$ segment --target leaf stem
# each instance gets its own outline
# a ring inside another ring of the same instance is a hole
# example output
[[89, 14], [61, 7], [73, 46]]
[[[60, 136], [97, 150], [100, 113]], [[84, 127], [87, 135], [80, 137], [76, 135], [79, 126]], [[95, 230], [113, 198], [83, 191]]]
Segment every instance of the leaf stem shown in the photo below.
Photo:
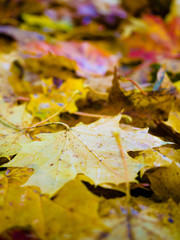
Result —
[[55, 125], [62, 125], [69, 130], [70, 130], [70, 127], [66, 124], [62, 122], [53, 122], [44, 124], [40, 125], [32, 126], [29, 127], [21, 129], [24, 130], [28, 130], [41, 127]]
[[89, 117], [100, 118], [106, 118], [111, 116], [106, 115], [94, 114], [82, 112], [80, 112], [79, 111], [74, 113], [73, 114], [81, 116]]
[[129, 78], [125, 78], [126, 80], [131, 82], [139, 89], [141, 93], [145, 96], [147, 95], [147, 93], [143, 91], [139, 85], [133, 80]]
[[9, 123], [1, 118], [0, 119], [0, 123], [12, 129], [19, 131], [21, 131], [21, 129], [17, 127], [10, 123]]

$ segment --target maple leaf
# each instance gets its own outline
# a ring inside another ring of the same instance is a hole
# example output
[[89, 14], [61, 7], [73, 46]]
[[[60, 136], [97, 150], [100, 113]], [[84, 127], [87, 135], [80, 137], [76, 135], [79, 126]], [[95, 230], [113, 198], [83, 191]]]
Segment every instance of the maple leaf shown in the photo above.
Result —
[[23, 26], [27, 28], [28, 25], [40, 28], [44, 28], [45, 25], [46, 27], [46, 29], [56, 30], [67, 31], [67, 32], [71, 30], [72, 28], [72, 24], [70, 22], [61, 20], [59, 21], [54, 21], [50, 18], [47, 16], [40, 16], [27, 14], [23, 14], [22, 17], [25, 22], [25, 24]]
[[[152, 1], [144, 0], [139, 4], [131, 1], [103, 0], [83, 1], [11, 0], [13, 1], [2, 0], [0, 6], [0, 67], [0, 118], [0, 239], [77, 240], [151, 239], [180, 240], [179, 188], [180, 182], [179, 148], [180, 138], [179, 93], [180, 89], [179, 72], [180, 21], [179, 8], [179, 0]], [[142, 129], [119, 123], [119, 121], [140, 127], [149, 127], [151, 132], [177, 144], [166, 142], [148, 133], [148, 128]], [[54, 122], [43, 124], [53, 118]], [[100, 117], [100, 121], [94, 122], [94, 119]], [[151, 15], [154, 11], [160, 15]], [[121, 22], [119, 18], [127, 18]], [[113, 72], [114, 68], [114, 78], [112, 84]], [[123, 8], [127, 9], [127, 15]], [[41, 121], [37, 123], [38, 117]]]
[[10, 75], [10, 69], [13, 62], [14, 61], [18, 59], [17, 53], [13, 52], [9, 53], [11, 54], [4, 54], [0, 53], [0, 73], [1, 71], [0, 79], [0, 86], [1, 84], [0, 94], [3, 96], [7, 96], [11, 95], [12, 96], [14, 94], [13, 87], [9, 85], [8, 78]]
[[[76, 105], [76, 101], [85, 98], [87, 94], [88, 90], [84, 85], [83, 83], [83, 79], [78, 79], [68, 78], [59, 88], [55, 88], [53, 84], [53, 79], [51, 78], [49, 79], [44, 79], [42, 80], [43, 88], [43, 92], [38, 94], [33, 94], [30, 96], [31, 98], [29, 103], [27, 107], [30, 112], [36, 117], [38, 117], [42, 120], [46, 119], [47, 118], [58, 111], [67, 112], [73, 113], [77, 111], [78, 109]], [[59, 120], [59, 116], [58, 115], [57, 120]]]
[[[86, 42], [79, 42], [71, 41], [67, 42], [63, 41], [53, 45], [48, 43], [44, 41], [35, 41], [27, 44], [27, 46], [23, 48], [23, 51], [29, 54], [33, 55], [37, 57], [42, 56], [39, 60], [44, 72], [50, 72], [54, 74], [51, 69], [47, 69], [42, 66], [42, 62], [52, 68], [58, 71], [57, 66], [63, 65], [64, 62], [65, 67], [70, 66], [76, 71], [78, 75], [85, 77], [95, 76], [99, 76], [104, 75], [107, 71], [112, 70], [115, 65], [116, 65], [118, 61], [118, 57], [112, 54], [108, 51], [100, 48], [90, 43]], [[39, 67], [34, 64], [30, 61], [34, 59], [27, 59], [28, 65], [35, 68], [39, 70]], [[52, 58], [51, 62], [47, 60]], [[38, 60], [36, 60], [37, 65]]]
[[173, 106], [172, 110], [170, 112], [168, 117], [168, 121], [164, 122], [165, 125], [172, 127], [173, 130], [180, 134], [180, 113], [176, 107], [177, 106]]
[[[1, 223], [0, 230], [0, 237], [4, 236], [6, 230], [14, 228], [14, 232], [18, 227], [21, 230], [30, 228], [31, 231], [34, 230], [36, 235], [42, 239], [57, 239], [55, 238], [67, 239], [67, 235], [69, 235], [69, 239], [84, 239], [85, 236], [93, 238], [97, 236], [104, 231], [108, 232], [110, 229], [103, 224], [99, 215], [98, 214], [98, 209], [100, 198], [91, 193], [85, 186], [85, 185], [78, 180], [74, 180], [67, 183], [58, 193], [56, 197], [53, 201], [44, 196], [40, 196], [38, 189], [34, 189], [29, 187], [21, 187], [14, 182], [9, 182], [7, 177], [0, 174], [0, 218]], [[76, 207], [78, 203], [80, 207]]]
[[177, 94], [177, 99], [172, 106], [172, 108], [169, 113], [168, 120], [164, 122], [161, 122], [157, 125], [159, 126], [161, 130], [165, 131], [167, 135], [171, 136], [176, 143], [180, 143], [180, 126], [179, 122], [180, 118], [180, 113], [179, 108], [180, 110], [179, 101], [179, 97]]
[[[25, 187], [27, 188], [22, 188], [18, 186], [9, 184], [7, 178], [3, 175], [1, 173], [0, 178], [0, 184], [1, 188], [0, 199], [0, 222], [1, 220], [0, 233], [1, 233], [7, 229], [16, 226], [23, 227], [30, 226], [34, 228], [39, 235], [43, 237], [43, 220], [41, 212], [40, 203], [40, 199], [39, 194], [32, 189]], [[31, 211], [31, 214], [27, 213]]]
[[120, 115], [113, 118], [103, 119], [88, 125], [80, 124], [70, 129], [67, 125], [65, 130], [56, 133], [46, 134], [40, 134], [36, 136], [40, 141], [35, 141], [29, 144], [22, 144], [22, 150], [12, 161], [4, 165], [7, 167], [28, 167], [34, 169], [34, 173], [27, 182], [26, 185], [35, 185], [40, 187], [42, 191], [52, 195], [68, 181], [75, 178], [76, 174], [82, 173], [91, 179], [97, 184], [110, 183], [118, 184], [125, 182], [123, 166], [119, 154], [119, 150], [117, 144], [113, 135], [113, 131], [118, 131], [122, 139], [122, 144], [128, 166], [129, 176], [129, 181], [135, 181], [138, 172], [142, 167], [144, 163], [135, 162], [127, 153], [127, 151], [133, 151], [153, 148], [153, 147], [162, 145], [166, 143], [158, 138], [148, 134], [148, 129], [139, 129], [129, 126], [128, 131], [119, 128], [119, 123]]
[[20, 143], [31, 142], [31, 139], [17, 127], [21, 128], [30, 125], [30, 124], [32, 120], [32, 116], [25, 110], [25, 105], [15, 106], [11, 107], [12, 103], [6, 103], [1, 97], [0, 102], [1, 107], [0, 110], [0, 147], [1, 145], [0, 153], [0, 157], [4, 157], [8, 158], [14, 155], [19, 151], [20, 151], [21, 147]]
[[32, 55], [25, 59], [26, 67], [29, 70], [33, 72], [38, 73], [42, 76], [47, 78], [48, 77], [56, 77], [63, 78], [72, 77], [73, 74], [74, 76], [74, 71], [76, 71], [77, 67], [77, 65], [75, 61], [68, 58], [64, 56], [60, 56], [52, 54], [52, 50], [50, 49], [46, 50], [48, 52], [44, 55], [41, 54], [41, 51], [44, 51], [44, 48], [46, 49], [46, 45], [45, 48], [42, 43], [39, 48], [37, 46], [37, 51], [40, 52], [37, 56], [32, 53]]
[[[173, 25], [174, 21], [174, 25], [178, 24], [179, 20], [171, 20], [172, 24], [164, 22], [159, 16], [149, 15], [144, 15], [142, 19], [138, 19], [130, 17], [130, 25], [128, 25], [124, 28], [124, 32], [122, 35], [122, 41], [127, 41], [125, 46], [128, 50], [128, 57], [132, 59], [134, 58], [139, 59], [148, 60], [156, 63], [158, 55], [162, 55], [165, 57], [176, 57], [177, 52], [179, 47], [178, 36], [176, 28], [172, 29], [171, 27], [169, 31], [169, 25]], [[133, 34], [133, 39], [132, 37]]]
[[[158, 167], [159, 166], [169, 166], [172, 162], [173, 161], [172, 158], [168, 157], [168, 154], [164, 154], [160, 153], [157, 149], [148, 149], [150, 150], [140, 151], [138, 154], [138, 156], [134, 157], [134, 160], [140, 163], [144, 163], [146, 165], [140, 170], [140, 174], [142, 177], [144, 173], [151, 168], [155, 167], [154, 166]], [[131, 156], [131, 153], [130, 154]]]
[[171, 162], [173, 163], [169, 166], [163, 167], [158, 167], [153, 173], [149, 174], [150, 173], [147, 174], [151, 184], [151, 188], [155, 194], [158, 199], [162, 200], [166, 200], [170, 198], [170, 197], [177, 201], [177, 203], [180, 199], [180, 191], [178, 187], [180, 183], [180, 168], [179, 163]]
[[126, 78], [118, 77], [115, 72], [109, 96], [109, 102], [113, 113], [117, 113], [117, 111], [124, 109], [124, 113], [126, 113], [132, 117], [132, 125], [140, 127], [151, 126], [155, 127], [155, 122], [166, 118], [171, 108], [173, 101], [175, 98], [176, 92], [175, 88], [171, 88], [167, 90], [159, 91], [149, 91], [145, 93], [143, 92], [127, 91], [123, 90], [123, 89], [119, 83], [119, 80], [126, 80]]
[[166, 203], [154, 203], [151, 201], [141, 197], [142, 198], [131, 198], [131, 211], [128, 215], [128, 209], [127, 202], [122, 199], [115, 198], [117, 199], [104, 200], [100, 205], [100, 215], [107, 226], [112, 228], [111, 232], [107, 236], [105, 239], [109, 240], [120, 239], [129, 239], [130, 236], [133, 239], [152, 239], [156, 240], [161, 239], [171, 239], [176, 240], [179, 238], [180, 234], [178, 233], [180, 216], [179, 213], [179, 205], [177, 204], [171, 199]]
[[102, 223], [101, 219], [98, 213], [100, 198], [91, 193], [85, 186], [83, 183], [81, 183], [78, 179], [70, 181], [62, 187], [53, 201], [49, 200], [48, 198], [42, 197], [42, 207], [45, 223], [45, 235], [48, 236], [48, 239], [67, 239], [67, 234], [69, 235], [69, 239], [85, 239], [86, 237], [90, 239], [96, 239], [102, 233], [107, 233], [110, 229]]

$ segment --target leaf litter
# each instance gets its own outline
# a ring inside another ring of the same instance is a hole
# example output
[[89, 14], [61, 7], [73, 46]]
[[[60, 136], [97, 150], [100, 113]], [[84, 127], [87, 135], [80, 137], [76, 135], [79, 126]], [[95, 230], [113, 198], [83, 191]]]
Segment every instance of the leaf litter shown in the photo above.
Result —
[[0, 216], [2, 224], [0, 230], [0, 238], [5, 239], [114, 239], [179, 239], [179, 142], [179, 50], [180, 42], [178, 1], [174, 0], [160, 6], [161, 11], [153, 8], [154, 1], [150, 4], [145, 0], [144, 10], [132, 4], [131, 9], [126, 1], [121, 4], [117, 1], [77, 1], [76, 5], [72, 0], [60, 3], [56, 1], [13, 1], [0, 3], [0, 140]]

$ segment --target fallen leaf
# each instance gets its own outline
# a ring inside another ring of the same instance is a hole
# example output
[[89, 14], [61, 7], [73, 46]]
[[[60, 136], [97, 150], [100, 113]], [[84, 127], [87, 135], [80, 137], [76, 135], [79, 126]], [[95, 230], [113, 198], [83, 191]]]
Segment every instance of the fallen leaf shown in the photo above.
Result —
[[22, 188], [18, 186], [11, 184], [7, 184], [8, 179], [4, 175], [0, 175], [0, 184], [1, 188], [0, 199], [0, 218], [1, 224], [0, 229], [0, 233], [4, 232], [6, 230], [15, 226], [24, 227], [31, 226], [36, 232], [39, 236], [43, 238], [44, 233], [43, 224], [43, 219], [41, 211], [41, 204], [39, 194], [34, 191], [34, 190], [27, 187]]
[[[8, 168], [8, 169], [4, 171], [4, 175], [6, 175], [9, 183], [11, 184], [12, 183], [17, 185], [21, 185], [24, 184], [33, 173], [33, 169], [31, 168]], [[2, 171], [1, 173], [3, 173]]]
[[25, 106], [25, 105], [16, 106], [12, 106], [12, 104], [10, 103], [6, 103], [1, 97], [0, 102], [1, 106], [0, 111], [0, 147], [1, 145], [0, 152], [0, 157], [4, 157], [8, 158], [16, 154], [17, 154], [17, 152], [21, 150], [21, 145], [19, 144], [24, 143], [31, 142], [31, 139], [24, 132], [17, 128], [20, 128], [27, 127], [31, 124], [32, 116], [26, 111]]
[[[105, 75], [106, 71], [111, 71], [117, 63], [119, 58], [109, 52], [97, 47], [90, 43], [86, 42], [74, 42], [76, 41], [63, 42], [63, 41], [53, 45], [47, 43], [42, 41], [32, 42], [28, 43], [24, 50], [27, 54], [28, 53], [32, 55], [42, 56], [39, 60], [41, 65], [44, 71], [49, 72], [53, 69], [48, 69], [43, 67], [42, 63], [48, 64], [47, 61], [49, 62], [50, 68], [52, 68], [54, 63], [54, 68], [57, 73], [57, 65], [59, 66], [63, 64], [68, 63], [63, 67], [69, 67], [70, 65], [72, 70], [73, 63], [77, 65], [76, 70], [73, 66], [73, 70], [75, 69], [78, 75], [83, 77], [96, 76], [100, 76]], [[32, 59], [27, 59], [28, 64], [32, 67]], [[39, 69], [38, 65], [35, 69]], [[47, 60], [52, 58], [52, 60], [50, 61]], [[48, 55], [50, 53], [53, 55]], [[53, 58], [55, 60], [52, 62]]]
[[144, 198], [136, 199], [131, 197], [131, 207], [129, 215], [127, 203], [124, 199], [117, 199], [105, 200], [100, 204], [100, 214], [104, 222], [107, 226], [112, 228], [112, 231], [104, 238], [108, 240], [121, 239], [148, 239], [148, 240], [152, 239], [156, 240], [161, 239], [170, 239], [177, 240], [180, 235], [178, 232], [180, 215], [175, 213], [179, 211], [179, 206], [173, 200], [169, 200], [168, 203], [155, 203], [151, 202]]
[[60, 190], [54, 200], [52, 201], [42, 196], [42, 208], [44, 216], [45, 228], [45, 234], [47, 237], [47, 239], [67, 239], [67, 235], [69, 239], [96, 239], [101, 232], [108, 232], [109, 228], [105, 226], [102, 222], [100, 217], [98, 214], [98, 210], [100, 198], [96, 196], [89, 192], [85, 185], [78, 180], [72, 180], [65, 184], [63, 188]]
[[147, 175], [149, 179], [151, 184], [151, 188], [159, 200], [166, 200], [170, 198], [172, 198], [177, 201], [180, 201], [180, 191], [178, 186], [180, 185], [180, 177], [179, 179], [180, 173], [180, 167], [178, 163], [172, 162], [173, 163], [169, 166], [163, 167], [159, 167], [152, 173], [147, 173]]
[[119, 123], [120, 115], [113, 118], [103, 119], [88, 125], [81, 124], [71, 129], [67, 128], [64, 130], [56, 133], [46, 134], [40, 134], [36, 136], [40, 141], [35, 141], [29, 144], [23, 144], [21, 152], [10, 162], [2, 166], [11, 167], [28, 167], [34, 169], [34, 173], [25, 184], [39, 186], [43, 192], [52, 195], [68, 181], [75, 178], [76, 174], [82, 173], [91, 179], [97, 184], [110, 183], [119, 184], [125, 181], [123, 165], [119, 154], [119, 150], [113, 134], [114, 131], [118, 131], [122, 139], [122, 144], [129, 171], [129, 181], [135, 181], [138, 172], [145, 164], [136, 162], [127, 154], [127, 151], [132, 151], [148, 149], [165, 144], [162, 140], [149, 134], [148, 133], [148, 129], [140, 129], [129, 127], [128, 131], [119, 128]]
[[[72, 77], [77, 67], [77, 66], [76, 62], [63, 56], [57, 56], [53, 54], [53, 50], [49, 49], [46, 49], [46, 45], [45, 48], [42, 43], [41, 45], [40, 43], [39, 50], [37, 46], [37, 51], [41, 52], [36, 55], [34, 57], [32, 52], [32, 57], [29, 57], [25, 59], [27, 69], [31, 71], [39, 74], [45, 78], [52, 77], [56, 77], [63, 78], [66, 76]], [[47, 53], [43, 56], [40, 55], [42, 50], [44, 52], [44, 47]], [[29, 49], [31, 49], [31, 46], [29, 46]], [[49, 53], [51, 54], [46, 54]]]
[[157, 78], [153, 88], [153, 91], [162, 90], [164, 89], [165, 91], [165, 89], [168, 90], [174, 89], [174, 85], [173, 84], [165, 71], [166, 69], [165, 70], [165, 65], [163, 66], [158, 70], [157, 74]]
[[176, 107], [174, 106], [170, 112], [168, 117], [168, 121], [164, 122], [165, 125], [172, 127], [172, 129], [178, 133], [180, 133], [180, 113]]
[[[77, 111], [78, 111], [78, 109], [75, 102], [86, 97], [88, 90], [84, 84], [83, 83], [83, 79], [76, 79], [70, 78], [63, 82], [61, 86], [57, 89], [53, 84], [53, 79], [51, 78], [49, 79], [43, 79], [42, 82], [43, 92], [41, 93], [32, 95], [27, 107], [30, 112], [32, 112], [33, 116], [38, 117], [42, 120], [44, 120], [58, 111], [67, 112], [73, 113]], [[55, 116], [54, 121], [59, 120], [59, 116]]]

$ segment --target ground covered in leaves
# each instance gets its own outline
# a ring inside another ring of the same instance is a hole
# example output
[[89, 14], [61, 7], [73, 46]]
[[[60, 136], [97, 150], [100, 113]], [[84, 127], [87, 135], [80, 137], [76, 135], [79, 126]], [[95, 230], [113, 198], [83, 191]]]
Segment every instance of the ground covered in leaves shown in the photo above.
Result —
[[180, 17], [178, 0], [153, 1], [147, 0], [139, 1], [127, 0], [86, 0], [82, 1], [62, 0], [2, 0], [0, 4], [0, 224], [0, 240], [117, 240], [121, 239], [180, 240], [180, 76]]

